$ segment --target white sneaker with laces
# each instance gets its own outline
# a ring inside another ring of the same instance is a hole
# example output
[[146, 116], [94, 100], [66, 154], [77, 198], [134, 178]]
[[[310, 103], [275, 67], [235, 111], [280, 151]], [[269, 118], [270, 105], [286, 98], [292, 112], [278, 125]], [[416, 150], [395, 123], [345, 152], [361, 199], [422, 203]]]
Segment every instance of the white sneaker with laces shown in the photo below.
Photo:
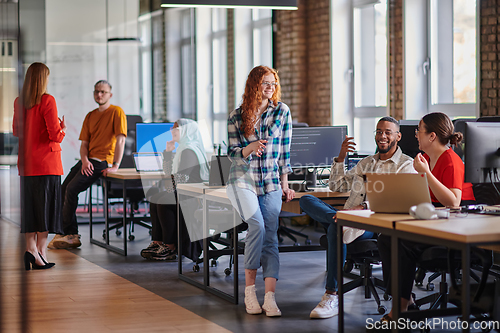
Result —
[[325, 293], [322, 298], [319, 304], [312, 310], [310, 314], [310, 318], [324, 319], [332, 317], [338, 314], [338, 295], [336, 295]]
[[267, 317], [277, 317], [281, 316], [281, 312], [276, 303], [275, 298], [275, 293], [271, 291], [270, 291], [265, 294], [265, 296], [264, 303], [262, 307], [262, 308], [265, 312]]
[[245, 289], [245, 296], [244, 301], [246, 308], [246, 312], [249, 314], [258, 314], [262, 313], [262, 309], [258, 301], [256, 294], [256, 290], [255, 285], [250, 285], [252, 286], [247, 286]]

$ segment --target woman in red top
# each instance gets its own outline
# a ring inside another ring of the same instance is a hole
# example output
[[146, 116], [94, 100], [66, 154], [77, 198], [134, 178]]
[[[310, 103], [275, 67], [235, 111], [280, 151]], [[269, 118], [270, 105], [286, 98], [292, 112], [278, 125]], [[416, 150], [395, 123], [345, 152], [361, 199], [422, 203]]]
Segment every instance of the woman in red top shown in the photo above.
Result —
[[[449, 146], [459, 144], [463, 137], [462, 133], [454, 131], [454, 125], [446, 114], [439, 112], [426, 114], [421, 120], [415, 134], [419, 144], [419, 149], [425, 152], [424, 156], [420, 153], [414, 158], [414, 167], [417, 172], [427, 174], [432, 203], [436, 206], [457, 207], [463, 205], [476, 203], [471, 183], [464, 183], [464, 165], [461, 159]], [[399, 248], [400, 264], [401, 311], [407, 311], [409, 307], [415, 307], [414, 302], [415, 300], [411, 293], [416, 271], [416, 263], [421, 254], [432, 245], [419, 243], [407, 240], [401, 240]], [[391, 242], [390, 238], [384, 235], [380, 235], [377, 242], [383, 265], [384, 280], [388, 281], [386, 290], [390, 293], [391, 250], [390, 246]], [[383, 323], [391, 320], [392, 311], [383, 317], [378, 327], [387, 327], [388, 323]]]
[[425, 151], [424, 155], [418, 154], [414, 160], [414, 166], [415, 170], [421, 173], [426, 173], [430, 189], [431, 199], [435, 206], [457, 207], [471, 201], [475, 201], [471, 183], [464, 183], [464, 165], [461, 159], [447, 144], [454, 145], [461, 143], [463, 136], [461, 132], [454, 132], [453, 124], [448, 115], [438, 112], [425, 115], [419, 123], [416, 133], [420, 150]]
[[55, 263], [48, 263], [46, 259], [46, 247], [48, 233], [62, 233], [61, 176], [63, 174], [60, 144], [65, 136], [66, 126], [63, 119], [58, 118], [55, 98], [46, 93], [48, 79], [50, 72], [47, 66], [41, 63], [33, 63], [28, 69], [26, 75], [21, 96], [15, 100], [14, 107], [13, 134], [19, 138], [19, 144], [18, 167], [21, 178], [21, 202], [22, 208], [21, 233], [25, 233], [26, 243], [26, 251], [24, 257], [25, 269], [45, 269], [53, 267]]

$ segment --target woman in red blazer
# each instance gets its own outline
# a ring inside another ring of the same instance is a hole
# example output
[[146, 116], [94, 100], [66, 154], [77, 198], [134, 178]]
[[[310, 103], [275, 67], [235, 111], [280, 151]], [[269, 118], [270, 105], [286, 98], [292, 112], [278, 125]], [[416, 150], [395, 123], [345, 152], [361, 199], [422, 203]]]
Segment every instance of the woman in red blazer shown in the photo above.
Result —
[[21, 233], [25, 233], [26, 243], [26, 251], [24, 256], [25, 270], [53, 268], [54, 263], [48, 263], [46, 259], [46, 246], [48, 233], [62, 233], [61, 177], [63, 173], [60, 144], [65, 136], [66, 126], [63, 119], [58, 119], [56, 103], [54, 97], [46, 93], [50, 71], [46, 65], [41, 63], [33, 63], [28, 69], [23, 86], [22, 95], [15, 100], [14, 107], [13, 134], [19, 138], [18, 168], [21, 179]]

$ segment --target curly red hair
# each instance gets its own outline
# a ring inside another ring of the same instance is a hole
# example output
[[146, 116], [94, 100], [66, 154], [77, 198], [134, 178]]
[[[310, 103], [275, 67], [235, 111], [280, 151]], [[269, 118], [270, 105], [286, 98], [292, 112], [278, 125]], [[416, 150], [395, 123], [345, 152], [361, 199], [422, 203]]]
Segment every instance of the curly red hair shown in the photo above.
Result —
[[253, 68], [249, 74], [246, 82], [245, 91], [242, 97], [241, 111], [242, 119], [242, 128], [245, 136], [248, 137], [254, 132], [254, 125], [257, 119], [258, 109], [262, 102], [262, 87], [263, 77], [268, 74], [273, 74], [277, 85], [271, 99], [274, 106], [281, 100], [281, 90], [279, 77], [276, 70], [266, 66], [258, 66]]

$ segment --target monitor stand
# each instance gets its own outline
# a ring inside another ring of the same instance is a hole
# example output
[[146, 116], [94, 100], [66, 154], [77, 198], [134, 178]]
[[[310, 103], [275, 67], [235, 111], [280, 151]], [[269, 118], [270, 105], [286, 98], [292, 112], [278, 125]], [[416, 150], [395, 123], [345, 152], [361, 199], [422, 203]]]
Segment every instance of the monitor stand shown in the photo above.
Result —
[[315, 186], [316, 188], [317, 180], [317, 172], [316, 168], [307, 168], [305, 172], [305, 178], [306, 190], [309, 190], [314, 188]]

